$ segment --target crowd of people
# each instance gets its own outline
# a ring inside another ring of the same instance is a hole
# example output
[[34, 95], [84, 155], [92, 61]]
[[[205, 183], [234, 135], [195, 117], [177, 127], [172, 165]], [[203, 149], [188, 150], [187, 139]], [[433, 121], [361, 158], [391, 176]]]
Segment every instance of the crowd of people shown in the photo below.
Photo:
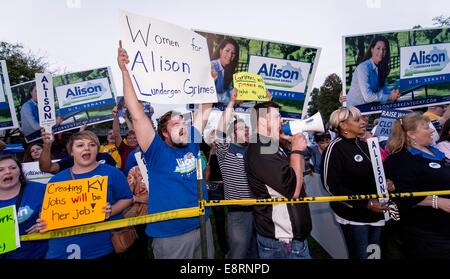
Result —
[[[127, 67], [129, 60], [126, 50], [119, 45], [117, 61], [123, 77], [124, 100], [131, 119], [127, 121], [128, 130], [124, 139], [121, 135], [117, 110], [113, 109], [113, 124], [107, 135], [107, 142], [102, 146], [97, 136], [85, 127], [70, 136], [66, 143], [66, 157], [56, 156], [52, 150], [58, 137], [41, 129], [42, 143], [32, 143], [27, 147], [23, 162], [39, 162], [40, 171], [54, 173], [50, 183], [99, 176], [108, 176], [107, 204], [102, 208], [107, 221], [198, 206], [197, 159], [203, 159], [202, 170], [206, 175], [201, 185], [206, 199], [298, 198], [306, 196], [305, 175], [320, 174], [324, 188], [332, 195], [377, 194], [372, 165], [366, 140], [373, 135], [366, 129], [368, 120], [355, 106], [341, 107], [332, 113], [329, 120], [330, 132], [312, 134], [313, 143], [304, 132], [289, 136], [281, 133], [280, 105], [271, 101], [258, 103], [253, 110], [251, 129], [246, 122], [235, 115], [236, 89], [230, 90], [225, 109], [216, 128], [203, 139], [203, 133], [212, 104], [202, 104], [194, 114], [191, 128], [187, 126], [182, 114], [172, 110], [160, 116], [156, 129], [136, 95]], [[450, 258], [450, 197], [432, 195], [430, 196], [395, 200], [400, 210], [400, 221], [395, 225], [396, 234], [385, 236], [382, 232], [390, 221], [385, 221], [384, 214], [388, 209], [388, 205], [377, 200], [361, 200], [330, 203], [333, 214], [342, 231], [350, 259], [368, 259], [368, 245], [377, 245], [385, 250], [384, 237], [395, 237], [405, 258]], [[307, 203], [285, 203], [281, 204], [229, 206], [220, 210], [205, 209], [207, 258], [214, 258], [216, 249], [220, 249], [227, 259], [311, 259], [308, 242], [312, 229], [311, 213]], [[157, 222], [136, 226], [138, 240], [125, 252], [118, 254], [114, 251], [110, 231], [98, 232], [45, 240], [24, 242], [20, 248], [1, 256], [10, 259], [98, 259], [125, 258], [188, 259], [202, 257], [202, 242], [199, 217], [192, 217]], [[445, 190], [450, 188], [450, 173], [449, 144], [450, 130], [449, 109], [444, 107], [441, 111], [434, 110], [437, 120], [415, 111], [396, 120], [392, 127], [392, 134], [382, 146], [389, 192], [407, 192]], [[20, 162], [11, 155], [1, 155], [0, 160], [0, 207], [16, 204], [20, 234], [42, 233], [47, 224], [39, 215], [42, 207], [45, 185], [25, 180]], [[228, 52], [228, 64], [237, 48], [229, 41], [218, 52]], [[135, 157], [143, 159], [147, 168], [148, 182], [144, 179]], [[216, 71], [226, 67], [218, 57]], [[436, 130], [441, 133], [438, 142], [432, 137]], [[219, 245], [214, 247], [213, 230], [217, 236]], [[378, 42], [374, 42], [373, 50], [384, 47]], [[223, 77], [222, 87], [228, 87], [227, 77]], [[211, 215], [215, 221], [212, 227]]]

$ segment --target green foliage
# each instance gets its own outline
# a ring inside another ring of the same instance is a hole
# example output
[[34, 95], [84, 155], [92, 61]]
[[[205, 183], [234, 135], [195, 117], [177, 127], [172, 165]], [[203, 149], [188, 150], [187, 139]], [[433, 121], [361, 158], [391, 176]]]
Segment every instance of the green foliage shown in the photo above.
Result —
[[1, 41], [0, 44], [0, 60], [6, 60], [8, 71], [10, 83], [12, 85], [18, 84], [27, 81], [33, 80], [35, 77], [35, 73], [40, 72], [47, 72], [48, 64], [45, 57], [41, 57], [31, 53], [31, 52], [26, 53], [22, 44], [11, 44], [7, 42]]
[[320, 91], [317, 98], [317, 107], [321, 114], [323, 119], [327, 122], [331, 113], [335, 110], [341, 106], [339, 100], [339, 96], [342, 91], [342, 82], [340, 78], [337, 74], [333, 73], [326, 78], [323, 84], [320, 88]]
[[309, 100], [307, 114], [308, 116], [312, 116], [313, 115], [319, 111], [318, 106], [318, 98], [320, 91], [318, 88], [314, 88], [311, 93], [310, 98], [310, 102]]

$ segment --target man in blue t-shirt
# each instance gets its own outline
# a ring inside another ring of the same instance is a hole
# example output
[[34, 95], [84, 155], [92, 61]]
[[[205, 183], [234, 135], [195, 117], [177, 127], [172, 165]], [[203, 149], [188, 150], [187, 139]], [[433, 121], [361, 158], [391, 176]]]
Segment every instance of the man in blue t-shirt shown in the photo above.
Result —
[[[134, 128], [139, 145], [144, 155], [148, 170], [149, 182], [149, 213], [157, 213], [171, 210], [194, 207], [198, 207], [198, 195], [196, 171], [196, 160], [199, 156], [201, 137], [200, 133], [208, 120], [211, 104], [201, 105], [200, 110], [195, 113], [192, 129], [188, 129], [182, 115], [171, 111], [159, 118], [157, 134], [138, 100], [126, 65], [129, 61], [127, 53], [120, 45], [118, 51], [118, 63], [122, 73], [123, 81], [124, 98], [128, 109], [131, 114]], [[190, 218], [183, 218], [147, 224], [146, 233], [153, 238], [153, 252], [156, 259], [167, 258], [176, 259], [201, 258], [200, 225], [198, 216]], [[207, 207], [206, 213], [207, 223], [206, 227], [207, 235], [208, 258], [214, 258], [214, 248], [212, 238], [211, 225], [208, 219], [209, 211]], [[203, 191], [206, 200], [207, 191], [205, 183], [203, 181]]]

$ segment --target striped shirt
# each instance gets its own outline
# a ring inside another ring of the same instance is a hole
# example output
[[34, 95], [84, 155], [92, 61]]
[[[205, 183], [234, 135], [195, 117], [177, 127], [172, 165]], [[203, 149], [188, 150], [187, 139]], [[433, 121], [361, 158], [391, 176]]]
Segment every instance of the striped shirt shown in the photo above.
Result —
[[244, 146], [227, 142], [224, 136], [217, 135], [216, 144], [216, 152], [224, 184], [224, 195], [226, 200], [235, 199], [251, 199], [254, 197], [249, 187], [246, 174], [244, 161], [244, 157], [246, 150]]

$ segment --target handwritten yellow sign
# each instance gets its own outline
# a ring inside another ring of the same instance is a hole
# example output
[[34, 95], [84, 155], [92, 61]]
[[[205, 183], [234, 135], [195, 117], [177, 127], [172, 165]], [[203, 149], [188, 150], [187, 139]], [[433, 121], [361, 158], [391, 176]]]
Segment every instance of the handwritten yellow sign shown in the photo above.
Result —
[[237, 90], [237, 100], [241, 100], [264, 101], [268, 101], [269, 99], [266, 92], [266, 86], [263, 77], [260, 76], [254, 73], [244, 72], [240, 72], [233, 75], [233, 80], [234, 86]]
[[105, 214], [101, 208], [107, 204], [107, 194], [108, 176], [100, 176], [98, 177], [60, 182], [48, 183], [47, 186], [41, 213], [41, 219], [45, 220], [47, 224], [46, 231], [102, 221], [105, 219]]

